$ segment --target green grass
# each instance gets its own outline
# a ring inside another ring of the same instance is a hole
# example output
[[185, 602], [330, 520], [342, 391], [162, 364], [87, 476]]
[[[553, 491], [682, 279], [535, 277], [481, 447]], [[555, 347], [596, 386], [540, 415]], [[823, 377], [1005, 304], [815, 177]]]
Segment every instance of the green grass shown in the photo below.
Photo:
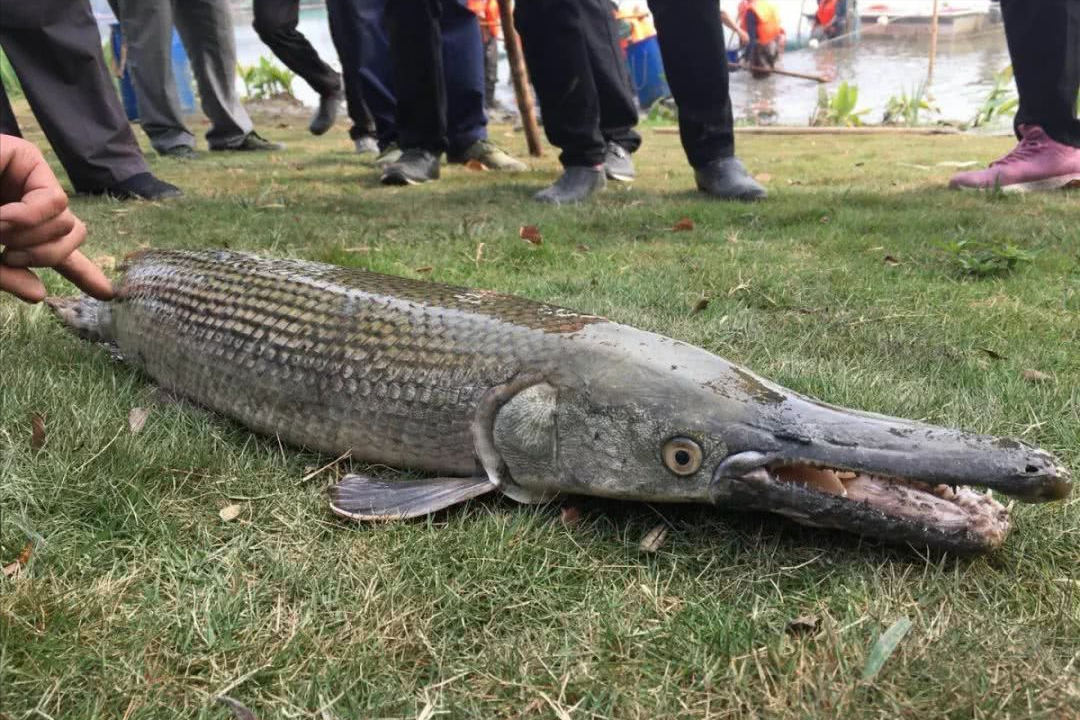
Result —
[[[999, 553], [970, 559], [932, 556], [760, 515], [615, 503], [583, 503], [579, 522], [564, 526], [558, 506], [528, 507], [490, 498], [419, 521], [351, 528], [328, 514], [323, 492], [341, 467], [301, 480], [331, 460], [287, 448], [195, 407], [160, 402], [149, 381], [56, 327], [46, 312], [2, 300], [1, 563], [11, 562], [32, 542], [31, 559], [14, 580], [0, 580], [1, 717], [103, 718], [230, 717], [212, 698], [224, 691], [264, 718], [1071, 718], [1080, 713], [1080, 501], [1017, 508], [1013, 533]], [[739, 138], [740, 154], [754, 171], [768, 173], [772, 198], [758, 205], [719, 203], [695, 194], [676, 136], [647, 132], [634, 188], [613, 187], [586, 207], [557, 209], [533, 205], [528, 196], [554, 176], [551, 153], [531, 173], [512, 178], [451, 167], [431, 186], [387, 190], [350, 153], [342, 128], [313, 140], [298, 121], [290, 128], [264, 123], [263, 134], [291, 145], [280, 155], [209, 155], [192, 162], [153, 160], [155, 171], [185, 188], [186, 198], [158, 205], [75, 199], [92, 232], [87, 254], [115, 259], [138, 247], [234, 247], [506, 291], [594, 312], [704, 346], [788, 386], [838, 403], [992, 433], [1018, 435], [1058, 453], [1075, 472], [1080, 465], [1080, 194], [1014, 197], [947, 192], [945, 161], [988, 160], [1008, 149], [1011, 139], [980, 137]], [[905, 616], [913, 626], [873, 680], [861, 680], [871, 648], [886, 629]], [[658, 554], [641, 554], [638, 542], [660, 521], [671, 529]], [[969, 271], [956, 249], [986, 249], [993, 272]], [[31, 413], [44, 414], [47, 440], [38, 451], [30, 448]], [[132, 436], [126, 419], [132, 407], [152, 408], [144, 431]], [[817, 630], [791, 635], [785, 624], [803, 614], [818, 617]], [[533, 248], [517, 237], [523, 224], [539, 225], [544, 244]], [[493, 139], [521, 152], [523, 139], [497, 127]], [[236, 502], [239, 518], [223, 523], [217, 511]], [[670, 231], [683, 216], [695, 221], [692, 232]], [[1048, 374], [1049, 382], [1027, 382], [1027, 368]], [[711, 299], [704, 312], [689, 312], [703, 294]], [[50, 290], [70, 292], [54, 275]]]

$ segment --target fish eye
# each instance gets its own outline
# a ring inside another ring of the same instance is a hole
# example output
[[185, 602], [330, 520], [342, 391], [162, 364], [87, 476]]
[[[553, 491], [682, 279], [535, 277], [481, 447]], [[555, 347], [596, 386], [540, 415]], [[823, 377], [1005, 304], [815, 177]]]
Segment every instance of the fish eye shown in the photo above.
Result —
[[703, 459], [703, 450], [695, 441], [684, 437], [676, 437], [667, 441], [663, 447], [662, 454], [664, 465], [671, 471], [677, 475], [682, 476], [692, 475], [700, 469]]

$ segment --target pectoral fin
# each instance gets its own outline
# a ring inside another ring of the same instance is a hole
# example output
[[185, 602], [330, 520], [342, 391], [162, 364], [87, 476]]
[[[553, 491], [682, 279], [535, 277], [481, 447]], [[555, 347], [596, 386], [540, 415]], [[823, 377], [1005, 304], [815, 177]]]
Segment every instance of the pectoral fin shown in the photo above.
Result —
[[388, 482], [360, 475], [350, 474], [342, 478], [340, 482], [329, 488], [331, 510], [337, 515], [357, 520], [394, 520], [411, 518], [429, 514], [495, 490], [496, 486], [486, 477], [444, 477], [402, 482]]

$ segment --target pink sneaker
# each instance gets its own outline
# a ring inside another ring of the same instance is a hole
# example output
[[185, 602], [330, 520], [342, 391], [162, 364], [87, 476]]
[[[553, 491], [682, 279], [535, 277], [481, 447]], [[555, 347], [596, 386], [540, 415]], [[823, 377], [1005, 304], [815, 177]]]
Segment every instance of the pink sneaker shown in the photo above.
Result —
[[1068, 187], [1080, 187], [1080, 149], [1059, 143], [1049, 137], [1041, 127], [1036, 125], [1020, 125], [1022, 139], [1009, 153], [983, 170], [958, 173], [950, 181], [950, 188], [993, 189], [998, 186], [1004, 192], [1045, 191]]

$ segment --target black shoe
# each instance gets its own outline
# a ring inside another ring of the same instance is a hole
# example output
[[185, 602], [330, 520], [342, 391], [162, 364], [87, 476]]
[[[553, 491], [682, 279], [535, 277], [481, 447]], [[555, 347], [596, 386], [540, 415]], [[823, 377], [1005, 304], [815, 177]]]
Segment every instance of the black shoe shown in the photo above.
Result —
[[266, 140], [253, 131], [250, 131], [237, 146], [211, 146], [210, 151], [279, 151], [285, 148], [284, 144], [274, 142]]
[[120, 200], [141, 199], [153, 201], [179, 197], [184, 193], [177, 187], [157, 178], [149, 172], [139, 173], [109, 187], [88, 193], [95, 195], [103, 195]]
[[571, 166], [564, 169], [563, 175], [558, 178], [555, 183], [534, 195], [533, 199], [539, 202], [558, 205], [578, 203], [586, 199], [606, 186], [605, 171], [600, 167]]
[[388, 185], [413, 185], [439, 179], [440, 174], [440, 165], [438, 157], [426, 150], [415, 148], [409, 148], [403, 150], [399, 159], [385, 166], [381, 178], [382, 183]]
[[163, 157], [182, 160], [190, 160], [195, 158], [199, 155], [192, 146], [186, 145], [178, 145], [162, 150], [158, 150], [158, 154]]
[[341, 98], [340, 92], [332, 95], [324, 95], [320, 97], [318, 107], [309, 125], [309, 130], [312, 134], [317, 136], [326, 133], [333, 125], [336, 120], [340, 108]]
[[604, 160], [604, 168], [606, 177], [611, 180], [623, 182], [629, 182], [635, 180], [636, 172], [628, 150], [614, 142], [608, 142], [605, 147]]
[[695, 169], [695, 177], [698, 189], [713, 196], [725, 199], [734, 199], [750, 201], [761, 199], [767, 196], [766, 189], [750, 176], [741, 162], [735, 157], [717, 159], [704, 166]]

